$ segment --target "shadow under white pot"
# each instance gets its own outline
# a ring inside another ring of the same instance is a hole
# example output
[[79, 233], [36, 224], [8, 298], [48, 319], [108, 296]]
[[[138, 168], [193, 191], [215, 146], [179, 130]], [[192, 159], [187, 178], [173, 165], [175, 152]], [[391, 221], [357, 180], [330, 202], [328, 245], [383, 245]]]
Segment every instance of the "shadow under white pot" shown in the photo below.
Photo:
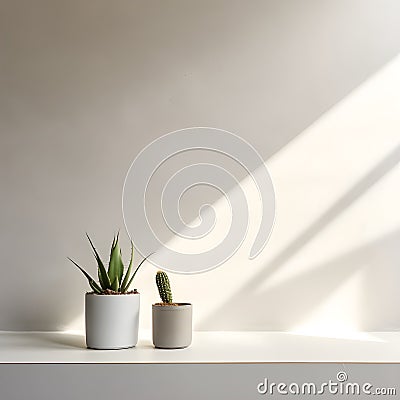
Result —
[[155, 348], [174, 349], [187, 347], [191, 344], [192, 338], [192, 304], [188, 303], [176, 303], [176, 305], [161, 305], [153, 304], [152, 309], [153, 341]]
[[140, 302], [140, 293], [135, 293], [112, 295], [100, 295], [93, 293], [86, 293], [85, 300], [85, 316], [86, 338], [86, 344], [88, 348], [97, 349], [117, 349], [128, 348], [136, 346], [138, 339], [139, 316]]

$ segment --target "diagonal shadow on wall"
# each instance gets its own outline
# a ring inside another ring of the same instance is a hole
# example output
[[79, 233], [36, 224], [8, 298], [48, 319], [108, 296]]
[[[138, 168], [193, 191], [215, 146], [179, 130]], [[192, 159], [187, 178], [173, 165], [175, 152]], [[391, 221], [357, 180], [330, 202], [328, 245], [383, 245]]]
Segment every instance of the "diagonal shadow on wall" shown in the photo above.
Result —
[[[397, 262], [393, 256], [397, 250], [400, 237], [400, 229], [365, 245], [320, 264], [313, 266], [304, 273], [289, 278], [267, 290], [257, 290], [247, 285], [241, 292], [246, 295], [234, 296], [198, 325], [200, 330], [204, 323], [208, 330], [225, 330], [232, 320], [240, 316], [241, 323], [249, 330], [257, 330], [261, 325], [270, 330], [290, 331], [309, 318], [316, 308], [322, 305], [326, 299], [357, 273], [361, 272], [363, 277], [362, 294], [357, 299], [357, 321], [352, 321], [360, 330], [380, 326], [376, 321], [371, 321], [371, 314], [364, 315], [372, 310], [368, 305], [373, 301], [375, 308], [388, 309], [387, 299], [377, 297], [370, 289], [376, 282], [373, 276], [364, 272], [379, 265], [385, 254], [392, 254], [390, 265], [386, 264], [385, 275], [398, 282], [400, 278], [400, 271], [397, 267]], [[374, 260], [368, 263], [362, 262], [364, 253], [375, 254]], [[254, 307], [260, 310], [256, 317], [247, 311]], [[341, 311], [345, 315], [348, 308], [344, 305]], [[364, 285], [367, 278], [369, 280], [368, 285]]]
[[[276, 307], [283, 303], [283, 299], [288, 297], [292, 299], [289, 309], [282, 309], [281, 312], [287, 315], [292, 309], [301, 312], [301, 318], [308, 314], [328, 295], [362, 266], [357, 264], [357, 256], [368, 249], [374, 248], [372, 244], [331, 261], [321, 266], [314, 268], [312, 272], [295, 278], [289, 282], [285, 281], [283, 287], [260, 293], [256, 290], [260, 285], [268, 280], [283, 265], [296, 254], [369, 189], [400, 162], [400, 145], [399, 145], [328, 209], [315, 221], [297, 237], [257, 274], [245, 283], [240, 290], [247, 295], [239, 298], [234, 294], [220, 306], [215, 309], [204, 319], [199, 324], [199, 329], [206, 327], [210, 329], [219, 329], [227, 325], [226, 321], [234, 320], [232, 313], [236, 313], [256, 304], [261, 304], [268, 308], [271, 304]], [[399, 235], [398, 234], [376, 242], [377, 249], [387, 246], [392, 249], [394, 243], [398, 242]], [[312, 279], [318, 282], [310, 293], [308, 285], [302, 292], [302, 283], [308, 282]], [[266, 326], [273, 326], [276, 330], [280, 326], [275, 322], [271, 323], [266, 316]], [[298, 320], [297, 313], [293, 313], [292, 321]], [[247, 321], [247, 327], [251, 330], [251, 321]], [[246, 319], [246, 315], [244, 311], [240, 316]], [[281, 329], [287, 329], [287, 326], [281, 326]], [[281, 314], [277, 309], [275, 315]]]

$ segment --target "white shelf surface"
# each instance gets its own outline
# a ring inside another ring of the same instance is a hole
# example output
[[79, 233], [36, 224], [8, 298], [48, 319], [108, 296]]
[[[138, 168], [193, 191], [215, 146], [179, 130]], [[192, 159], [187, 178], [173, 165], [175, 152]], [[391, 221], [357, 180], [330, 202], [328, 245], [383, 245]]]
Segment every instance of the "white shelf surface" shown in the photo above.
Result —
[[379, 363], [400, 363], [400, 332], [387, 332], [361, 333], [339, 338], [303, 335], [291, 333], [267, 332], [194, 332], [192, 345], [187, 349], [171, 350], [155, 349], [152, 345], [149, 332], [144, 333], [135, 348], [120, 350], [94, 350], [86, 349], [83, 334], [60, 332], [10, 332], [2, 331], [0, 335], [0, 363], [140, 363], [150, 364], [163, 363], [286, 363], [301, 362], [310, 363], [321, 362], [328, 363], [332, 362]]

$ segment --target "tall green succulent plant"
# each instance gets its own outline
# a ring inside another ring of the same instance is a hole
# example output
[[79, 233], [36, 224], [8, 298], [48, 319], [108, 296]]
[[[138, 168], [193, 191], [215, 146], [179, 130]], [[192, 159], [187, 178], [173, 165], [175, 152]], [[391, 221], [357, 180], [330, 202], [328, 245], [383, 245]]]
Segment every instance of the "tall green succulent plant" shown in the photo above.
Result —
[[126, 293], [131, 285], [136, 274], [140, 267], [147, 258], [147, 257], [143, 259], [132, 274], [133, 261], [134, 257], [134, 250], [133, 243], [131, 243], [131, 256], [129, 265], [124, 276], [124, 267], [122, 259], [122, 253], [119, 244], [119, 234], [115, 235], [112, 243], [108, 268], [106, 269], [93, 243], [88, 234], [86, 234], [94, 254], [98, 268], [98, 283], [80, 266], [70, 258], [68, 258], [84, 275], [87, 279], [93, 291], [98, 294], [103, 294], [112, 292], [121, 293]]
[[171, 304], [172, 302], [172, 293], [168, 276], [164, 271], [158, 271], [156, 274], [156, 282], [158, 289], [160, 297], [163, 303]]

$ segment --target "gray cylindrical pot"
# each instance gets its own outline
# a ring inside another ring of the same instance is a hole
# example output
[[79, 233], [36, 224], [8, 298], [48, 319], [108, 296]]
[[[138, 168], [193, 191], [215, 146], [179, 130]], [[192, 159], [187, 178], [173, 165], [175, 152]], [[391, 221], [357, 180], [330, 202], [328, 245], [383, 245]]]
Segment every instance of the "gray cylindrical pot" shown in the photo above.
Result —
[[189, 303], [176, 303], [177, 305], [166, 306], [153, 304], [152, 308], [153, 342], [154, 346], [158, 348], [170, 349], [183, 348], [187, 347], [191, 344], [192, 338], [192, 305]]
[[124, 294], [116, 295], [100, 295], [92, 293], [87, 293], [85, 297], [85, 311], [86, 343], [88, 348], [99, 349], [119, 349], [133, 347], [137, 345], [138, 336], [140, 297], [139, 293]]

